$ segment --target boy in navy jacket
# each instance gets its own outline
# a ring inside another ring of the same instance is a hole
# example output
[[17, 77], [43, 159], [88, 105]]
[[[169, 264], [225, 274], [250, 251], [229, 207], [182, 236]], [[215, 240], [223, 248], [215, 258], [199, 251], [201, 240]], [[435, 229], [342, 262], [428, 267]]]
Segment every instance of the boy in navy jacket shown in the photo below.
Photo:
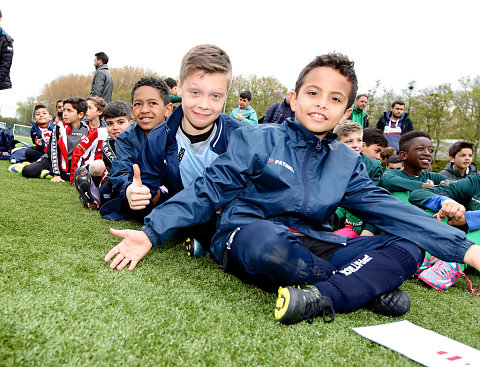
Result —
[[[450, 261], [463, 260], [480, 269], [480, 248], [467, 240], [464, 233], [436, 220], [418, 208], [401, 203], [382, 188], [375, 186], [369, 177], [359, 155], [335, 139], [330, 130], [350, 115], [357, 88], [357, 81], [352, 62], [342, 55], [331, 54], [318, 57], [303, 69], [298, 78], [293, 99], [296, 120], [288, 119], [281, 125], [262, 125], [256, 128], [241, 128], [232, 133], [227, 151], [206, 168], [205, 174], [147, 216], [142, 231], [124, 230], [111, 233], [124, 239], [105, 256], [105, 262], [115, 257], [109, 267], [121, 270], [128, 265], [131, 271], [151, 247], [164, 243], [177, 229], [208, 221], [219, 209], [223, 209], [217, 224], [217, 232], [211, 243], [211, 252], [221, 266], [260, 280], [280, 285], [275, 312], [276, 319], [281, 323], [290, 324], [320, 316], [326, 321], [332, 321], [336, 311], [350, 311], [369, 302], [371, 310], [388, 315], [400, 315], [409, 309], [409, 296], [396, 288], [415, 272], [425, 253], [418, 246]], [[355, 215], [392, 235], [348, 238], [331, 234], [328, 220], [338, 206], [344, 207]]]
[[[166, 123], [159, 125], [149, 135], [136, 160], [139, 167], [136, 177], [130, 176], [129, 180], [122, 185], [121, 196], [128, 202], [130, 209], [140, 214], [142, 218], [150, 212], [153, 207], [187, 187], [192, 181], [203, 174], [205, 167], [211, 164], [218, 156], [226, 151], [230, 134], [243, 124], [227, 115], [221, 113], [231, 80], [231, 64], [228, 55], [221, 49], [213, 45], [199, 45], [187, 52], [182, 61], [178, 91], [182, 98], [182, 105], [175, 110]], [[213, 221], [209, 227], [214, 230], [205, 230], [205, 226], [189, 230], [189, 240], [198, 245], [204, 244], [207, 249], [215, 228]], [[162, 185], [168, 187], [168, 196], [159, 189]], [[194, 250], [188, 253], [193, 255]], [[200, 253], [204, 252], [199, 248]]]

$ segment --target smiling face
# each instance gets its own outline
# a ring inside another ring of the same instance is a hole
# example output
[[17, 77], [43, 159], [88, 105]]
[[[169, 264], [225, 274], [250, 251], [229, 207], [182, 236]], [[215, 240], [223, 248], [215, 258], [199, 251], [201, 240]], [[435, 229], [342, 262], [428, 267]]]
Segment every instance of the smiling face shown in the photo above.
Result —
[[189, 73], [179, 88], [179, 94], [182, 98], [182, 107], [184, 115], [182, 122], [182, 127], [186, 133], [193, 135], [198, 135], [207, 132], [212, 126], [221, 113], [227, 94], [229, 81], [228, 74], [224, 73], [206, 73], [202, 71]]
[[134, 120], [130, 121], [125, 117], [127, 116], [117, 116], [119, 117], [107, 118], [105, 122], [105, 123], [108, 134], [114, 139], [116, 139], [120, 133], [133, 123], [133, 121]]
[[148, 132], [165, 121], [165, 117], [171, 116], [172, 108], [172, 104], [170, 103], [165, 106], [159, 92], [156, 88], [149, 86], [141, 86], [135, 90], [132, 103], [132, 114], [139, 127], [143, 130]]
[[40, 108], [34, 111], [34, 122], [36, 122], [39, 126], [43, 127], [47, 126], [50, 120], [51, 120], [51, 116], [46, 108]]
[[458, 170], [463, 172], [464, 171], [471, 165], [473, 158], [473, 150], [469, 148], [463, 148], [453, 157], [450, 156], [450, 161], [454, 163], [454, 168]]
[[250, 101], [246, 98], [244, 98], [240, 97], [239, 100], [239, 105], [241, 109], [243, 109], [247, 107], [248, 107]]
[[348, 100], [351, 92], [352, 86], [348, 79], [338, 71], [332, 68], [323, 66], [314, 68], [306, 75], [297, 95], [293, 94], [291, 100], [291, 104], [292, 108], [295, 112], [295, 118], [307, 129], [316, 135], [317, 137], [322, 138], [339, 123], [344, 121], [351, 113], [353, 109], [347, 107]]
[[364, 131], [360, 130], [358, 131], [354, 131], [349, 134], [345, 136], [339, 137], [338, 140], [359, 154], [362, 153], [363, 144], [363, 132]]
[[416, 137], [409, 142], [407, 146], [406, 151], [400, 151], [400, 156], [404, 163], [404, 170], [409, 174], [418, 176], [421, 172], [423, 170], [427, 169], [432, 162], [433, 158], [433, 149], [431, 140], [426, 137]]

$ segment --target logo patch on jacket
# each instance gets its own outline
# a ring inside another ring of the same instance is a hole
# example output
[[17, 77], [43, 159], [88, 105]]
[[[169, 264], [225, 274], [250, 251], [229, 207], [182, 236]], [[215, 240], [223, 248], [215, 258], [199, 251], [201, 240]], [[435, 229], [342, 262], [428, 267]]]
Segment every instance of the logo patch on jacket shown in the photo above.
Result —
[[270, 163], [274, 163], [275, 165], [279, 165], [284, 167], [291, 171], [293, 173], [295, 173], [293, 167], [285, 162], [277, 159], [269, 158], [267, 162], [267, 164]]

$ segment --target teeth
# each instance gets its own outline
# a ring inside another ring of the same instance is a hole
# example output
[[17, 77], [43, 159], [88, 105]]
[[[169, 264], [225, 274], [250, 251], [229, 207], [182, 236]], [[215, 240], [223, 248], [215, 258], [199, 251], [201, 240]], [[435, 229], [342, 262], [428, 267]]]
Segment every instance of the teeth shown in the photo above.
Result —
[[323, 115], [317, 114], [316, 113], [312, 114], [313, 117], [318, 118], [325, 118], [325, 116]]

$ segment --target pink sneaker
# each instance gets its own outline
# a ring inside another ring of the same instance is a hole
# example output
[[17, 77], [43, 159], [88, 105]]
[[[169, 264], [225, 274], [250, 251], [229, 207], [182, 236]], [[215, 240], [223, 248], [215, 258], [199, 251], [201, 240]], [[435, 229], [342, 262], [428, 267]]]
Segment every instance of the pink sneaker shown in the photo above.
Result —
[[431, 255], [429, 260], [427, 257], [425, 257], [423, 262], [419, 268], [417, 270], [414, 275], [414, 276], [418, 277], [423, 271], [431, 267], [438, 260], [435, 256]]
[[463, 276], [463, 273], [460, 269], [457, 263], [451, 263], [438, 260], [434, 265], [429, 268], [425, 270], [419, 275], [419, 279], [431, 287], [441, 291], [444, 291], [456, 283], [460, 276]]
[[335, 234], [343, 236], [350, 238], [359, 237], [359, 235], [354, 231], [352, 226], [347, 224], [344, 228], [339, 229], [333, 232]]

